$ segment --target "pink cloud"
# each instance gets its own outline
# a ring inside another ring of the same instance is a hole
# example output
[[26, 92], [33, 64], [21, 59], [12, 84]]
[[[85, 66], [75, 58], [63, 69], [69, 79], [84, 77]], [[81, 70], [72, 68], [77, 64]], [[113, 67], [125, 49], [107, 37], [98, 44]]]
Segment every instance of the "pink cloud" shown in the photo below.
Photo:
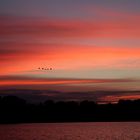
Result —
[[4, 75], [6, 76], [1, 76], [0, 83], [0, 85], [19, 85], [23, 84], [24, 86], [24, 84], [28, 85], [29, 84], [34, 85], [38, 84], [39, 85], [43, 84], [50, 85], [59, 85], [63, 84], [61, 85], [70, 84], [76, 84], [93, 83], [116, 83], [133, 82], [140, 82], [140, 80], [132, 79], [78, 79], [70, 78], [72, 79], [68, 78], [40, 78], [28, 76], [29, 77], [25, 76], [12, 76]]
[[140, 20], [138, 19], [133, 20], [131, 19], [124, 21], [116, 20], [118, 21], [84, 21], [68, 20], [70, 21], [62, 20], [54, 20], [44, 19], [40, 20], [36, 19], [29, 19], [23, 18], [25, 19], [18, 19], [18, 18], [13, 21], [9, 22], [9, 20], [3, 21], [2, 20], [3, 24], [1, 22], [0, 26], [1, 32], [0, 36], [3, 37], [13, 36], [17, 37], [20, 36], [24, 37], [26, 36], [36, 38], [51, 38], [55, 37], [60, 38], [60, 37], [67, 38], [107, 38], [134, 38], [139, 38], [140, 34], [140, 27], [139, 29]]

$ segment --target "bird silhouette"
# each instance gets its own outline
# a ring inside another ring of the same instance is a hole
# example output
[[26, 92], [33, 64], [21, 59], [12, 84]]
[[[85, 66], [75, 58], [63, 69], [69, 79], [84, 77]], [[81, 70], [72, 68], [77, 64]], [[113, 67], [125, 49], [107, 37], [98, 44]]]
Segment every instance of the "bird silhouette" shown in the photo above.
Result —
[[43, 67], [38, 67], [38, 70], [46, 70], [47, 71], [52, 70], [54, 69], [50, 68], [45, 67], [47, 68]]

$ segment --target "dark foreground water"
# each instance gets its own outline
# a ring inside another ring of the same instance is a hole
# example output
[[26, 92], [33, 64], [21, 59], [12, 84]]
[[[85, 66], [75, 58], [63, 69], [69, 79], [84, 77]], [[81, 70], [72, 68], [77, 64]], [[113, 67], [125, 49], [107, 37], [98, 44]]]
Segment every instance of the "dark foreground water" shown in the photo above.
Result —
[[0, 140], [140, 140], [140, 122], [94, 122], [92, 123], [53, 123], [45, 124], [47, 123], [37, 124], [23, 124], [5, 125], [0, 125]]

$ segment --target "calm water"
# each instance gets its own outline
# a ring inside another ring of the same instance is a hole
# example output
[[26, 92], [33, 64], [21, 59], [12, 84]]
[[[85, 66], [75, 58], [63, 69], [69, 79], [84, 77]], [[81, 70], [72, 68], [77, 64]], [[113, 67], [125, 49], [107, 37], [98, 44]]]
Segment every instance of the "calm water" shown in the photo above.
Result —
[[121, 123], [115, 122], [111, 123], [105, 122], [100, 122], [95, 123], [64, 123], [36, 124], [27, 124], [7, 125], [0, 125], [0, 140], [140, 140], [140, 122], [125, 122]]

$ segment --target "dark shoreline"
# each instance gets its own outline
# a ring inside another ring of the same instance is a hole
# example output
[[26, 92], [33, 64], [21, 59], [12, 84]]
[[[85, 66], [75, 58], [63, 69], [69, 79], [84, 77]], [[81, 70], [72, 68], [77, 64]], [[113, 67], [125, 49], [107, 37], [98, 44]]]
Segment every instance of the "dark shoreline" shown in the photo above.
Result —
[[57, 123], [88, 122], [139, 122], [140, 120], [140, 100], [121, 100], [116, 104], [98, 104], [93, 101], [83, 101], [79, 102], [71, 101], [64, 102], [64, 101], [55, 102], [51, 100], [48, 100], [43, 103], [35, 104], [28, 103], [24, 100], [15, 96], [5, 96], [2, 98], [0, 98], [0, 124], [9, 124], [30, 123]]
[[140, 121], [95, 121], [87, 122], [89, 121], [85, 122], [78, 122], [79, 121], [73, 122], [71, 122], [67, 121], [69, 122], [25, 122], [13, 123], [15, 122], [11, 123], [0, 123], [0, 125], [12, 125], [25, 124], [66, 124], [64, 123], [70, 124], [74, 124], [72, 123], [76, 124], [77, 123], [77, 124], [80, 123], [122, 123], [120, 122], [125, 123], [140, 123]]

